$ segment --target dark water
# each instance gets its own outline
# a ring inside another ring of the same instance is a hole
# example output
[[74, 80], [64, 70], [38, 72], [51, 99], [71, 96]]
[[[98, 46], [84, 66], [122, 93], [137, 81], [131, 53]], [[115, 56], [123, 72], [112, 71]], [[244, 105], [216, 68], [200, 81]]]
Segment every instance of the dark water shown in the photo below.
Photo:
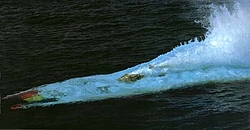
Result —
[[[153, 1], [146, 0], [110, 1], [95, 0], [89, 1], [80, 0], [70, 1], [63, 0], [57, 1], [4, 0], [0, 2], [0, 51], [1, 81], [0, 92], [2, 96], [40, 85], [61, 81], [71, 78], [91, 75], [112, 73], [151, 60], [159, 55], [167, 52], [180, 43], [198, 37], [203, 36], [206, 31], [201, 25], [194, 22], [209, 14], [207, 7], [212, 1], [181, 0]], [[250, 93], [250, 81], [240, 81], [223, 84], [214, 83], [197, 86], [186, 86], [180, 89], [170, 90], [165, 92], [124, 98], [85, 103], [56, 105], [51, 107], [40, 107], [23, 110], [12, 111], [2, 102], [2, 113], [0, 117], [0, 128], [71, 128], [94, 129], [250, 129]], [[219, 5], [223, 2], [214, 1]]]

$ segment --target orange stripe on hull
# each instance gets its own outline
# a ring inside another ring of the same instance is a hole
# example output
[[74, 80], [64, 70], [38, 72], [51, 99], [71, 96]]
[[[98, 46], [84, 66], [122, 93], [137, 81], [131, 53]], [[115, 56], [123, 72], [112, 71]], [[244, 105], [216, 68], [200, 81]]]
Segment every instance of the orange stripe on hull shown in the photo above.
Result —
[[38, 91], [36, 90], [31, 90], [33, 91], [29, 91], [21, 94], [20, 97], [22, 100], [25, 100], [33, 97], [37, 95], [38, 93]]
[[23, 105], [21, 104], [17, 104], [13, 106], [12, 105], [11, 110], [14, 110], [22, 108]]

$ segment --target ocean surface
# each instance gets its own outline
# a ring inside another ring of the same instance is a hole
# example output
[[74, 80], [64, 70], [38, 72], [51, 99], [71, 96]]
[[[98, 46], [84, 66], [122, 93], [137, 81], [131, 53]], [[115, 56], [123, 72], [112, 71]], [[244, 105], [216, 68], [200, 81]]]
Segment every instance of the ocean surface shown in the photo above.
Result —
[[[221, 13], [230, 15], [234, 13], [234, 6], [236, 1], [230, 0], [167, 0], [163, 1], [151, 0], [132, 0], [120, 1], [92, 0], [88, 1], [82, 0], [69, 1], [65, 0], [53, 1], [48, 0], [44, 1], [40, 0], [33, 1], [29, 0], [0, 0], [0, 7], [0, 91], [1, 97], [45, 84], [60, 82], [73, 78], [95, 75], [106, 75], [132, 67], [142, 63], [146, 63], [172, 50], [176, 47], [177, 51], [180, 44], [197, 44], [205, 39], [212, 39], [211, 44], [224, 38], [214, 38], [219, 34], [241, 40], [241, 44], [233, 45], [231, 38], [219, 51], [225, 52], [223, 47], [230, 48], [228, 52], [236, 57], [229, 57], [230, 61], [226, 59], [228, 55], [217, 55], [213, 57], [216, 65], [224, 66], [230, 64], [228, 72], [236, 77], [229, 80], [224, 71], [216, 80], [203, 79], [193, 84], [183, 82], [181, 86], [133, 95], [128, 94], [125, 96], [93, 101], [58, 104], [51, 106], [37, 106], [26, 109], [16, 110], [10, 110], [10, 103], [1, 101], [0, 128], [16, 128], [31, 129], [35, 128], [48, 129], [103, 129], [107, 130], [114, 129], [147, 129], [151, 130], [168, 129], [250, 129], [250, 74], [248, 70], [250, 61], [248, 56], [250, 39], [246, 32], [240, 35], [244, 28], [249, 29], [249, 25], [244, 24], [244, 20], [248, 21], [250, 16], [245, 16], [248, 10], [244, 8], [234, 23], [227, 20], [220, 26], [220, 14], [216, 15], [211, 9], [221, 7], [228, 8], [229, 13]], [[177, 60], [179, 64], [174, 61], [170, 63], [181, 69], [171, 69], [172, 73], [182, 73], [184, 69], [194, 72], [194, 69], [204, 65], [196, 60], [200, 58], [194, 57], [195, 61], [186, 61], [192, 52], [189, 53], [181, 53], [182, 59]], [[200, 56], [205, 64], [210, 63], [211, 59], [203, 59], [210, 56]], [[203, 71], [195, 72], [209, 74], [209, 69], [205, 70], [201, 67]], [[191, 67], [185, 64], [191, 62], [198, 66]], [[218, 51], [204, 50], [205, 53]], [[240, 0], [240, 4], [244, 4], [244, 0]], [[211, 26], [215, 26], [210, 33]], [[213, 15], [218, 16], [211, 20]], [[221, 72], [220, 67], [215, 69]], [[188, 73], [187, 77], [193, 74]], [[152, 80], [148, 80], [149, 85]]]

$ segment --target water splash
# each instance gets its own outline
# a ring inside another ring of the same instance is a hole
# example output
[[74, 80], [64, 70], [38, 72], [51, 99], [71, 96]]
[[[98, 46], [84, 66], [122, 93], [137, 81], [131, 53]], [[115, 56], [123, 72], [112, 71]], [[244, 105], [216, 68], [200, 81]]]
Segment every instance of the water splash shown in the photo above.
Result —
[[156, 58], [149, 62], [143, 63], [131, 68], [111, 74], [105, 75], [98, 75], [71, 79], [61, 82], [39, 86], [23, 92], [12, 95], [8, 95], [3, 99], [7, 99], [15, 97], [27, 97], [21, 99], [29, 102], [22, 104], [18, 104], [16, 108], [27, 108], [37, 106], [46, 106], [64, 103], [69, 103], [81, 101], [88, 101], [101, 100], [109, 98], [115, 98], [125, 96], [156, 92], [189, 85], [202, 84], [210, 82], [224, 82], [250, 79], [250, 55], [248, 55], [250, 48], [250, 39], [249, 35], [250, 25], [249, 21], [250, 19], [248, 6], [248, 2], [246, 0], [235, 2], [234, 10], [230, 12], [226, 6], [221, 6], [218, 8], [213, 7], [213, 15], [210, 16], [210, 24], [205, 40], [201, 41], [195, 40], [183, 45], [178, 46], [171, 51]]

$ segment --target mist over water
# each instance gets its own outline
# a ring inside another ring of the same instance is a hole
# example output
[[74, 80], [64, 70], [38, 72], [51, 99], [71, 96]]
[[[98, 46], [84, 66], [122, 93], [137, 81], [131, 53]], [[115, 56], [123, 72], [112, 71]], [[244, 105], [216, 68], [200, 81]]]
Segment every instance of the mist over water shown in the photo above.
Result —
[[229, 59], [225, 58], [225, 59], [229, 61], [230, 64], [235, 64], [249, 66], [249, 55], [247, 55], [248, 52], [250, 48], [249, 47], [249, 33], [250, 25], [248, 21], [249, 21], [249, 8], [245, 6], [250, 4], [249, 3], [245, 1], [240, 1], [242, 2], [236, 2], [234, 8], [234, 10], [230, 12], [226, 7], [221, 7], [213, 12], [218, 15], [216, 15], [210, 20], [211, 26], [211, 34], [207, 37], [212, 40], [210, 41], [211, 45], [218, 47], [219, 47], [225, 51], [225, 53], [229, 53]]

